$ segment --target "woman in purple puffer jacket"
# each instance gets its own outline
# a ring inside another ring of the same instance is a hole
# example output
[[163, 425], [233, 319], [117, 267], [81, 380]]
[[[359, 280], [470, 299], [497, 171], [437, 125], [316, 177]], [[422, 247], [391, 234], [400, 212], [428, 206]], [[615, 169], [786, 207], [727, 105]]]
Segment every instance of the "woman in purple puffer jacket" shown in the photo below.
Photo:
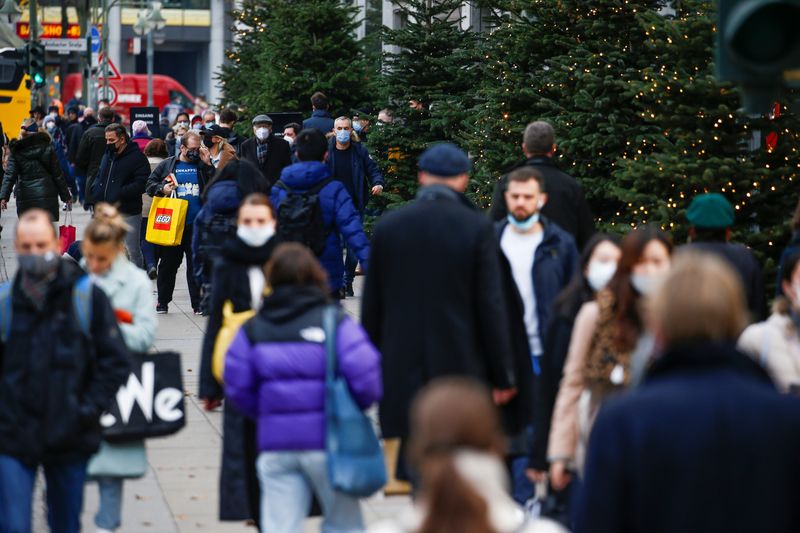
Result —
[[[324, 394], [326, 363], [322, 322], [323, 311], [329, 303], [326, 273], [311, 252], [295, 242], [278, 245], [266, 269], [267, 282], [272, 289], [258, 314], [241, 328], [227, 353], [224, 374], [226, 396], [246, 415], [257, 420], [258, 450], [257, 469], [261, 487], [261, 531], [273, 533], [293, 533], [301, 530], [310, 505], [313, 490], [321, 504], [324, 516], [323, 532], [361, 532], [364, 528], [358, 500], [334, 490], [329, 482], [326, 463]], [[382, 395], [380, 355], [360, 326], [342, 313], [337, 331], [336, 344], [339, 372], [346, 380], [353, 396], [363, 410], [380, 399]]]

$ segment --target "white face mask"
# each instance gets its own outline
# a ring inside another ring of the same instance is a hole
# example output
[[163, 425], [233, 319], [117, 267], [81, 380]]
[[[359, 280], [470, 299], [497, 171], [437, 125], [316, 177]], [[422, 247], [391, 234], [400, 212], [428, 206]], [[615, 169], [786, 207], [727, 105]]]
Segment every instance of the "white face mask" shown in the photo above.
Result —
[[657, 290], [663, 281], [665, 276], [661, 275], [640, 274], [632, 273], [630, 280], [633, 287], [641, 296], [650, 296]]
[[275, 234], [275, 227], [274, 222], [263, 226], [237, 226], [237, 235], [246, 245], [253, 247], [260, 247], [267, 243], [271, 237]]
[[256, 135], [258, 139], [263, 141], [264, 140], [268, 139], [271, 133], [271, 132], [270, 128], [257, 128], [255, 132]]
[[293, 137], [285, 136], [282, 138], [288, 142], [290, 147], [293, 146], [294, 142], [294, 138]]
[[597, 261], [591, 261], [588, 267], [587, 280], [591, 288], [596, 292], [606, 287], [616, 272], [617, 267], [617, 263], [612, 261], [605, 262]]

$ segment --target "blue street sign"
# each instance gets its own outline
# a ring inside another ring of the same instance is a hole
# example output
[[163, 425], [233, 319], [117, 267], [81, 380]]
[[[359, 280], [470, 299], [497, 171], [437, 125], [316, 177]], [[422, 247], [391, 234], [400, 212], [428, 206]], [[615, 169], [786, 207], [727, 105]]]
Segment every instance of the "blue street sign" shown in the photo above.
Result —
[[91, 26], [90, 32], [91, 38], [91, 49], [92, 53], [99, 53], [101, 46], [100, 32], [96, 26]]

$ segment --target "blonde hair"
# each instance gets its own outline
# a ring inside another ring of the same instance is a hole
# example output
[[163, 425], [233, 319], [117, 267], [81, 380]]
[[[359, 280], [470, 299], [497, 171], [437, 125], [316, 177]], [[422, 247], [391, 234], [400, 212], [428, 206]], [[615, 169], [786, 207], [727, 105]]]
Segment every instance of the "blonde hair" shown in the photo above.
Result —
[[724, 260], [707, 253], [691, 251], [683, 251], [677, 255], [667, 278], [653, 297], [651, 311], [667, 346], [690, 342], [705, 341], [734, 341], [748, 324], [746, 301], [740, 277]]
[[110, 243], [117, 245], [122, 245], [130, 228], [126, 223], [116, 207], [106, 203], [100, 203], [95, 206], [94, 213], [94, 217], [87, 227], [84, 235], [85, 239], [96, 245], [100, 245]]

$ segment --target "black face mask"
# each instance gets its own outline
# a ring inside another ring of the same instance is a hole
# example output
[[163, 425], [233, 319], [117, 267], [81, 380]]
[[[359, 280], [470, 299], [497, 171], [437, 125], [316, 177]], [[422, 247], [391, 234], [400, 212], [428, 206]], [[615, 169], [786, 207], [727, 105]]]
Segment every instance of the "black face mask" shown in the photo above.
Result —
[[112, 156], [116, 154], [118, 150], [116, 144], [112, 144], [110, 143], [106, 145], [106, 150], [108, 154]]
[[205, 137], [204, 137], [202, 142], [206, 147], [210, 149], [211, 148], [215, 145], [214, 144], [211, 138]]
[[199, 149], [193, 149], [191, 150], [187, 150], [186, 154], [186, 158], [189, 163], [196, 164], [200, 161], [200, 153]]

